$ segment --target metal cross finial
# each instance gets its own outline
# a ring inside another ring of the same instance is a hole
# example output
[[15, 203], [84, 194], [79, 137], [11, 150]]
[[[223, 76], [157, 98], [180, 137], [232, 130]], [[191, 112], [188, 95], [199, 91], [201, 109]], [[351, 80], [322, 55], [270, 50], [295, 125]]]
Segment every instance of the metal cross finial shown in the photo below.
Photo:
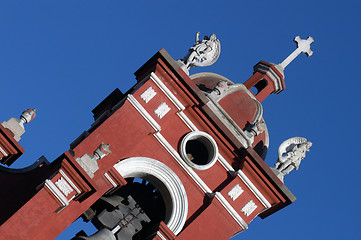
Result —
[[313, 53], [313, 52], [310, 48], [311, 43], [315, 42], [313, 41], [315, 40], [311, 37], [309, 37], [305, 40], [306, 39], [301, 39], [298, 35], [294, 40], [297, 44], [297, 49], [288, 56], [280, 65], [283, 69], [291, 62], [301, 53], [306, 53], [306, 54], [308, 57], [312, 55]]

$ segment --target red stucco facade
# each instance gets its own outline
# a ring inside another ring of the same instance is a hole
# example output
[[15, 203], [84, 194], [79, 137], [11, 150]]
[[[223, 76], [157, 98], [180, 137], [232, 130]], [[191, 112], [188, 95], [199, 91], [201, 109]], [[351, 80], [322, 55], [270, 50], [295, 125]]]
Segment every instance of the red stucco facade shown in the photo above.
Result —
[[[228, 94], [215, 103], [210, 100], [194, 79], [190, 79], [165, 50], [161, 50], [135, 73], [138, 84], [124, 94], [116, 90], [93, 110], [95, 121], [92, 127], [71, 144], [71, 149], [50, 164], [45, 159], [40, 159], [31, 167], [22, 171], [15, 171], [3, 168], [0, 172], [0, 181], [10, 184], [0, 186], [2, 195], [0, 207], [0, 235], [2, 239], [53, 239], [78, 218], [102, 196], [111, 193], [128, 183], [114, 166], [124, 160], [139, 157], [155, 160], [165, 165], [178, 177], [184, 188], [187, 198], [185, 220], [178, 228], [176, 233], [169, 228], [166, 221], [161, 223], [154, 239], [227, 239], [246, 229], [248, 224], [257, 216], [266, 217], [293, 202], [295, 198], [292, 194], [264, 162], [264, 154], [267, 149], [267, 130], [254, 137], [253, 142], [246, 145], [242, 139], [242, 133], [236, 136], [237, 127], [231, 127], [222, 116], [222, 112], [215, 112], [215, 106], [222, 108], [242, 131], [255, 116], [257, 107], [248, 90], [261, 81], [267, 81], [267, 84], [259, 84], [255, 99], [261, 102], [271, 93], [276, 93], [284, 89], [283, 75], [272, 64], [260, 62], [271, 69], [261, 72], [256, 68], [253, 76], [244, 83], [245, 88]], [[213, 165], [205, 170], [194, 169], [182, 161], [180, 146], [183, 138], [190, 132], [205, 132], [216, 142], [219, 155]], [[97, 161], [98, 167], [92, 178], [76, 160], [86, 154], [92, 154], [101, 143], [110, 144], [111, 153]], [[0, 143], [2, 148], [15, 155], [23, 151], [19, 144], [14, 151], [8, 134], [0, 125]], [[279, 79], [281, 90], [275, 84], [267, 72], [272, 70]], [[151, 88], [156, 94], [149, 100], [141, 95]], [[237, 185], [243, 191], [237, 196], [232, 195], [232, 191]], [[70, 188], [64, 188], [58, 185], [65, 182]], [[202, 79], [207, 84], [215, 79]], [[160, 105], [166, 106], [161, 112]], [[246, 205], [250, 207], [247, 213]]]

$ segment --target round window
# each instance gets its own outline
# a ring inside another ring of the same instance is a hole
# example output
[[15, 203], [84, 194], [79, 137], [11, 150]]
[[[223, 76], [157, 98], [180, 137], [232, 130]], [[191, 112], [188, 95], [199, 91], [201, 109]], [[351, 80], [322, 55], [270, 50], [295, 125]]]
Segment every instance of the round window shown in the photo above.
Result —
[[198, 131], [194, 131], [187, 134], [183, 139], [180, 146], [180, 153], [182, 157], [188, 165], [195, 169], [200, 170], [205, 170], [213, 166], [216, 161], [218, 157], [218, 148], [215, 141], [209, 134], [202, 132]]

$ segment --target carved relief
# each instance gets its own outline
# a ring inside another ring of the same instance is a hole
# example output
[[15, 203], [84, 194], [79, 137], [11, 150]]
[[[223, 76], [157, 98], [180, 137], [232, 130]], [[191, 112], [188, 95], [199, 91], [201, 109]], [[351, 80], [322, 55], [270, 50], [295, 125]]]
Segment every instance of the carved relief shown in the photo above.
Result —
[[288, 174], [293, 170], [298, 170], [299, 166], [301, 162], [306, 156], [306, 151], [307, 153], [312, 145], [311, 141], [310, 143], [307, 139], [302, 137], [293, 137], [283, 142], [280, 146], [278, 150], [278, 159], [276, 163], [274, 168], [271, 168], [274, 172], [279, 178], [282, 182], [284, 180], [284, 176]]
[[55, 184], [65, 196], [67, 196], [74, 190], [71, 187], [62, 176], [61, 178], [56, 181]]
[[234, 201], [242, 194], [244, 190], [239, 186], [239, 184], [235, 185], [228, 193], [229, 197]]
[[155, 113], [160, 119], [164, 117], [171, 109], [164, 101], [158, 108], [154, 111]]
[[241, 210], [247, 217], [257, 208], [257, 206], [251, 199]]
[[157, 94], [152, 87], [150, 87], [145, 91], [140, 95], [140, 96], [145, 103], [147, 103]]

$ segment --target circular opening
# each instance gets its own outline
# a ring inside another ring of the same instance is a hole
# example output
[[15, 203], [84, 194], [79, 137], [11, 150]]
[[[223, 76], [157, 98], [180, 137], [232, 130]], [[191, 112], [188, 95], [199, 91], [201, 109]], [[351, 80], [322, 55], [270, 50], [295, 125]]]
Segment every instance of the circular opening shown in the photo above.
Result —
[[212, 137], [206, 133], [197, 131], [186, 134], [184, 138], [181, 143], [181, 147], [180, 152], [182, 157], [186, 162], [190, 166], [195, 169], [200, 170], [205, 170], [211, 167], [216, 162], [218, 155], [218, 149], [216, 143]]

